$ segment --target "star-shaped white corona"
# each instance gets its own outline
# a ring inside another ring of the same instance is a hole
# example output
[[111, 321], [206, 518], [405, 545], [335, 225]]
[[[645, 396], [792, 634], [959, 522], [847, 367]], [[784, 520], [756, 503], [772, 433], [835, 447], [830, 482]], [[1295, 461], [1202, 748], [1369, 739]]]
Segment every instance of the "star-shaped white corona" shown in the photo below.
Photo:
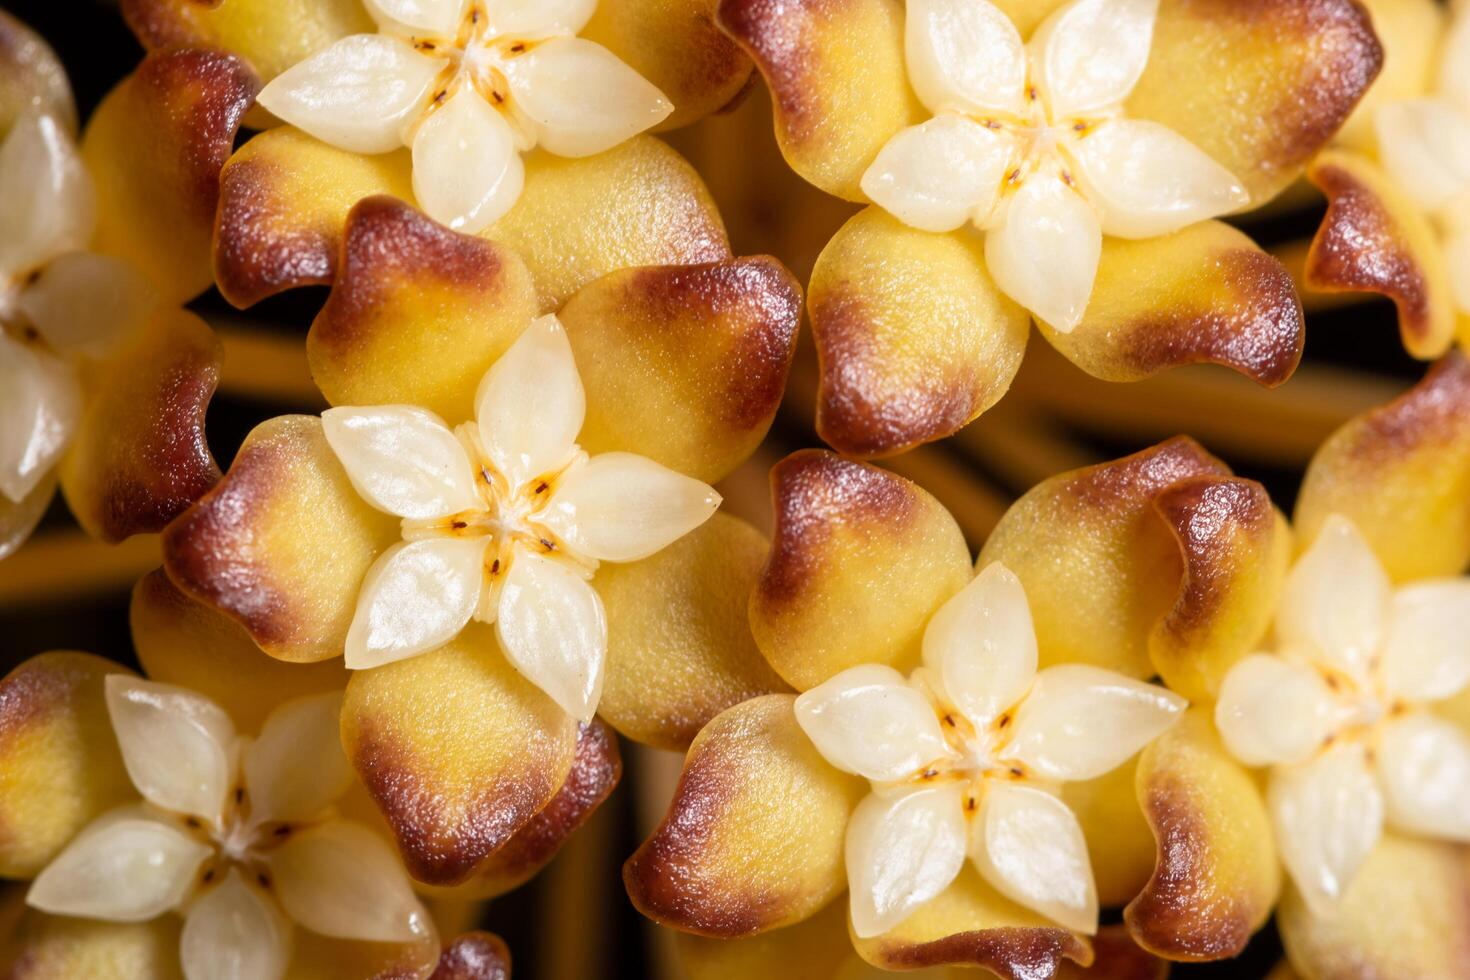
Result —
[[411, 406], [336, 407], [323, 414], [326, 437], [358, 492], [374, 507], [401, 518], [404, 540], [382, 554], [365, 576], [345, 652], [349, 668], [369, 668], [424, 653], [453, 639], [472, 618], [495, 625], [500, 646], [515, 667], [577, 719], [589, 722], [600, 699], [608, 631], [600, 598], [589, 582], [600, 561], [629, 562], [651, 555], [708, 520], [721, 501], [710, 486], [630, 452], [609, 452], [590, 457], [575, 444], [586, 414], [584, 393], [565, 331], [554, 315], [537, 319], [487, 373], [476, 395], [476, 419], [453, 430], [431, 412]]
[[435, 943], [433, 928], [390, 844], [366, 827], [341, 819], [332, 807], [353, 779], [339, 739], [340, 692], [289, 701], [271, 713], [257, 739], [238, 737], [229, 716], [208, 698], [178, 687], [113, 673], [106, 680], [106, 703], [127, 771], [144, 802], [110, 811], [85, 828], [37, 877], [26, 896], [28, 904], [47, 913], [118, 922], [143, 922], [176, 911], [185, 917], [180, 943], [181, 966], [188, 980], [277, 980], [287, 972], [293, 924], [328, 937], [374, 943]]
[[1255, 654], [1238, 663], [1224, 679], [1216, 707], [1216, 724], [1230, 752], [1249, 766], [1272, 766], [1268, 796], [1282, 858], [1301, 894], [1321, 912], [1342, 896], [1387, 824], [1400, 832], [1470, 842], [1470, 739], [1454, 724], [1434, 714], [1429, 705], [1455, 695], [1470, 683], [1470, 578], [1425, 580], [1395, 589], [1366, 541], [1348, 519], [1333, 515], [1290, 573], [1275, 623], [1277, 654]]
[[580, 157], [602, 152], [661, 122], [674, 108], [659, 90], [600, 44], [576, 37], [595, 12], [597, 0], [363, 0], [380, 27], [379, 35], [350, 35], [281, 74], [263, 89], [257, 100], [276, 116], [337, 147], [363, 153], [383, 153], [405, 145], [412, 148], [414, 194], [431, 218], [470, 234], [488, 227], [512, 207], [521, 193], [524, 175], [520, 154], [537, 146], [559, 156]]
[[1158, 0], [1075, 0], [1054, 12], [1025, 44], [1011, 19], [988, 0], [907, 0], [906, 57], [910, 83], [933, 119], [897, 133], [882, 149], [861, 181], [868, 198], [911, 227], [937, 232], [954, 231], [969, 222], [985, 233], [985, 261], [999, 288], [1056, 330], [1068, 333], [1081, 321], [1092, 291], [1104, 236], [1151, 238], [1242, 207], [1250, 197], [1231, 173], [1175, 131], [1156, 122], [1124, 118], [1123, 103], [1147, 66]]
[[874, 791], [854, 810], [846, 832], [846, 860], [853, 928], [861, 938], [881, 934], [940, 893], [959, 875], [967, 855], [987, 881], [1007, 897], [1075, 931], [1090, 934], [1097, 929], [1098, 901], [1087, 847], [1077, 818], [1057, 794], [1061, 783], [1095, 778], [1120, 765], [1177, 720], [1187, 703], [1169, 690], [1084, 664], [1054, 666], [1038, 672], [1037, 642], [1024, 590], [1014, 574], [996, 562], [935, 613], [923, 636], [923, 665], [907, 680], [890, 666], [862, 665], [842, 672], [796, 698], [796, 720], [828, 763], [868, 779]]

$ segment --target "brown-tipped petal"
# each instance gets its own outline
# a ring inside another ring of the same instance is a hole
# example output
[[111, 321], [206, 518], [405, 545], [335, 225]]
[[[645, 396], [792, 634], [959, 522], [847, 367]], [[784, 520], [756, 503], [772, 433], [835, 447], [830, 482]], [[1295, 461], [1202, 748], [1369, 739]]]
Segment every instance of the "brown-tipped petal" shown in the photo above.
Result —
[[183, 48], [149, 54], [135, 72], [112, 90], [88, 121], [81, 148], [97, 190], [97, 224], [93, 248], [131, 261], [153, 280], [167, 300], [181, 303], [212, 285], [210, 246], [220, 189], [220, 170], [232, 152], [236, 131], [260, 84], [243, 60], [217, 49]]
[[751, 454], [770, 428], [786, 385], [801, 314], [801, 287], [778, 260], [754, 256], [704, 265], [647, 267], [614, 272], [583, 287], [560, 311], [587, 395], [587, 416], [578, 442], [589, 452], [631, 451], [708, 483], [715, 483]]
[[1314, 160], [1307, 174], [1328, 198], [1328, 209], [1306, 255], [1305, 280], [1310, 289], [1325, 292], [1367, 292], [1386, 296], [1396, 304], [1403, 346], [1414, 356], [1427, 359], [1443, 355], [1455, 337], [1456, 313], [1443, 247], [1429, 219], [1373, 160], [1347, 151], [1331, 151]]
[[1154, 870], [1156, 850], [1153, 834], [1143, 814], [1135, 787], [1136, 759], [1130, 761], [1095, 779], [1063, 784], [1062, 798], [1077, 817], [1084, 834], [1092, 864], [1100, 905], [1105, 908], [1122, 906], [1138, 894]]
[[1051, 477], [1021, 497], [1004, 515], [981, 551], [979, 566], [1003, 561], [1022, 581], [1034, 620], [1042, 665], [1081, 661], [1143, 678], [1155, 673], [1147, 648], [1150, 632], [1176, 601], [1181, 570], [1178, 544], [1167, 532], [1153, 505], [1159, 494], [1179, 481], [1200, 476], [1229, 477], [1229, 471], [1193, 440], [1179, 436], [1135, 455]]
[[205, 438], [206, 411], [218, 384], [222, 345], [202, 319], [184, 309], [159, 309], [137, 333], [131, 336], [103, 362], [92, 367], [83, 416], [59, 469], [61, 488], [77, 521], [92, 535], [115, 542], [135, 534], [157, 532], [219, 482], [220, 472]]
[[696, 171], [682, 156], [658, 139], [641, 135], [597, 156], [569, 159], [538, 151], [525, 157], [525, 186], [515, 208], [483, 234], [516, 250], [531, 269], [545, 313], [555, 311], [584, 285], [610, 272], [628, 267], [718, 262], [731, 256], [725, 229], [716, 204]]
[[1030, 315], [1000, 292], [987, 271], [982, 238], [966, 230], [940, 235], [911, 229], [877, 207], [869, 207], [848, 221], [820, 254], [813, 272], [809, 300], [812, 329], [821, 364], [817, 428], [823, 439], [842, 452], [860, 455], [885, 455], [952, 434], [1003, 397], [1021, 363], [1029, 333]]
[[1091, 966], [1083, 966], [1073, 961], [1064, 960], [1056, 974], [1056, 980], [1164, 980], [1169, 974], [1170, 967], [1168, 961], [1155, 956], [1136, 944], [1124, 924], [1102, 926], [1090, 940], [1095, 955]]
[[310, 662], [340, 656], [357, 601], [360, 582], [377, 555], [398, 538], [398, 521], [361, 500], [325, 439], [319, 417], [285, 415], [260, 424], [247, 437], [221, 483], [171, 524], [163, 535], [164, 564], [172, 580], [187, 593], [237, 619], [265, 651], [283, 660]]
[[572, 769], [577, 747], [578, 724], [549, 698], [517, 673], [501, 652], [492, 627], [474, 623], [439, 650], [352, 675], [343, 710], [343, 747], [393, 830], [410, 874], [427, 884], [460, 884], [552, 800]]
[[1290, 274], [1279, 261], [1263, 252], [1247, 235], [1221, 222], [1200, 222], [1169, 236], [1140, 240], [1105, 238], [1095, 286], [1082, 321], [1071, 333], [1061, 333], [1042, 323], [1040, 329], [1053, 346], [1088, 373], [1107, 381], [1138, 381], [1173, 367], [1203, 363], [1223, 365], [1270, 388], [1290, 378], [1303, 354], [1305, 319]]
[[116, 923], [51, 915], [35, 910], [27, 910], [9, 936], [0, 938], [0, 966], [9, 980], [75, 980], [82, 977], [103, 980], [182, 980], [179, 959], [180, 916], [167, 915], [142, 923]]
[[104, 676], [126, 669], [107, 660], [81, 653], [53, 652], [29, 658], [0, 681], [0, 876], [29, 878], [39, 872], [83, 826], [105, 810], [137, 797], [121, 761], [104, 700]]
[[511, 957], [505, 942], [495, 935], [481, 930], [460, 935], [446, 945], [430, 980], [511, 980]]
[[76, 130], [77, 114], [65, 69], [56, 54], [37, 33], [7, 12], [0, 10], [0, 139], [7, 133], [20, 114], [32, 112], [53, 115], [69, 130]]
[[841, 893], [844, 887], [843, 845], [848, 815], [867, 789], [866, 782], [830, 767], [796, 724], [792, 696], [776, 694], [747, 701], [718, 715], [693, 741], [669, 811], [662, 824], [624, 865], [623, 879], [635, 907], [655, 921], [685, 931], [718, 938], [744, 937], [804, 920]]
[[1336, 145], [1371, 153], [1376, 151], [1377, 143], [1374, 120], [1378, 107], [1389, 103], [1421, 96], [1432, 90], [1436, 59], [1424, 55], [1436, 50], [1446, 29], [1447, 8], [1435, 0], [1359, 0], [1371, 16], [1373, 28], [1384, 50], [1383, 69], [1332, 142]]
[[799, 977], [803, 980], [847, 980], [861, 967], [848, 936], [846, 899], [839, 897], [810, 917], [795, 924], [742, 939], [719, 939], [677, 932], [675, 938], [680, 964], [692, 980], [749, 980], [761, 977]]
[[1157, 841], [1157, 865], [1146, 887], [1125, 911], [1125, 919], [1136, 941], [1144, 948], [1167, 959], [1194, 961], [1225, 959], [1237, 955], [1269, 916], [1280, 887], [1280, 872], [1272, 842], [1271, 823], [1255, 780], [1226, 753], [1214, 730], [1208, 705], [1191, 709], [1181, 722], [1146, 748], [1138, 760], [1137, 794]]
[[1332, 912], [1322, 916], [1313, 915], [1295, 888], [1286, 889], [1278, 915], [1278, 923], [1289, 958], [1302, 977], [1342, 980], [1371, 977], [1386, 980], [1412, 980], [1460, 977], [1470, 961], [1470, 873], [1463, 846], [1399, 837], [1389, 834], [1379, 841]]
[[427, 408], [453, 424], [472, 418], [475, 393], [482, 376], [539, 313], [530, 273], [514, 252], [493, 242], [452, 232], [399, 199], [378, 195], [359, 202], [348, 215], [336, 281], [307, 338], [307, 354], [314, 380], [329, 402], [338, 405], [410, 404]]
[[904, 671], [917, 665], [923, 631], [934, 611], [971, 580], [970, 553], [957, 523], [944, 507], [921, 487], [889, 472], [824, 451], [806, 449], [778, 462], [771, 475], [775, 509], [775, 535], [771, 551], [750, 603], [751, 627], [760, 650], [779, 674], [800, 691], [812, 687], [846, 668], [865, 663], [888, 664]]
[[1470, 562], [1470, 361], [1457, 351], [1436, 364], [1419, 384], [1393, 402], [1352, 419], [1324, 442], [1309, 466], [1298, 501], [1294, 520], [1301, 549], [1309, 545], [1328, 516], [1336, 512], [1350, 518], [1368, 541], [1392, 578], [1401, 582], [1419, 578], [1460, 574]]
[[1259, 206], [1289, 185], [1345, 121], [1380, 69], [1383, 55], [1366, 10], [1355, 0], [1165, 0], [1160, 6], [1147, 68], [1128, 101], [1127, 114], [1167, 124], [1230, 170], [1252, 195], [1252, 205]]
[[717, 22], [751, 55], [771, 90], [777, 140], [788, 163], [804, 178], [826, 192], [855, 201], [866, 201], [860, 187], [861, 177], [886, 142], [898, 131], [921, 120], [925, 115], [908, 86], [904, 55], [904, 6], [897, 0], [719, 0]]

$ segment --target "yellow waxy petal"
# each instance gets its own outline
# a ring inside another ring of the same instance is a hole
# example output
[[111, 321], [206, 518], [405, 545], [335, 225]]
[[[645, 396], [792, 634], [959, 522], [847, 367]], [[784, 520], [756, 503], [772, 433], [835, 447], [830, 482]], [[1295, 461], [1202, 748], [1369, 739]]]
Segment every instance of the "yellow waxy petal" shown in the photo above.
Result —
[[1384, 51], [1382, 70], [1335, 137], [1333, 142], [1359, 152], [1374, 153], [1377, 139], [1374, 129], [1374, 117], [1378, 108], [1387, 103], [1420, 96], [1432, 89], [1435, 61], [1423, 54], [1436, 49], [1446, 29], [1446, 8], [1433, 0], [1360, 0], [1371, 16], [1373, 28]]
[[806, 980], [848, 980], [863, 967], [848, 938], [846, 901], [836, 900], [808, 918], [795, 924], [742, 939], [717, 939], [685, 933], [675, 933], [680, 964], [693, 980], [743, 980], [765, 976], [798, 976]]
[[1093, 780], [1063, 784], [1061, 798], [1076, 815], [1084, 833], [1096, 881], [1099, 902], [1105, 908], [1122, 906], [1136, 896], [1147, 882], [1154, 868], [1156, 851], [1153, 834], [1143, 815], [1135, 788], [1137, 763], [1135, 759]]
[[147, 922], [117, 923], [52, 915], [28, 909], [8, 936], [0, 940], [0, 964], [5, 964], [19, 980], [72, 980], [79, 977], [114, 978], [118, 980], [183, 980], [179, 957], [181, 918], [167, 914]]
[[76, 131], [77, 115], [65, 69], [56, 54], [41, 36], [9, 13], [0, 12], [0, 136], [7, 133], [22, 112], [54, 116], [70, 132]]

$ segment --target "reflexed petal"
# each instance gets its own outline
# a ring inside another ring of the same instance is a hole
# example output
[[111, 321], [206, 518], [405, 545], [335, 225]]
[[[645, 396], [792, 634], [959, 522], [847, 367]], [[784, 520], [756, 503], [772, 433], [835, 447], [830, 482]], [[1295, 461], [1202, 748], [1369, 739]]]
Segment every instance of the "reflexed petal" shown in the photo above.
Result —
[[923, 642], [924, 664], [939, 675], [945, 696], [980, 728], [1023, 698], [1036, 676], [1038, 656], [1035, 632], [1024, 589], [1016, 576], [999, 561], [985, 567], [971, 584], [939, 608], [926, 627]]
[[986, 234], [985, 251], [989, 271], [1002, 291], [1059, 332], [1070, 332], [1081, 320], [1087, 306], [1101, 254], [1102, 234], [1098, 214], [1082, 197], [1054, 174], [1041, 173], [1031, 176], [1005, 208], [999, 224]]
[[1382, 642], [1387, 626], [1390, 600], [1389, 581], [1376, 555], [1350, 520], [1334, 514], [1323, 523], [1319, 535], [1290, 571], [1277, 615], [1276, 628], [1280, 640], [1289, 647], [1301, 647], [1304, 652], [1358, 678], [1364, 677]]
[[579, 33], [591, 18], [597, 6], [597, 0], [489, 0], [488, 15], [491, 28], [495, 33], [530, 39], [538, 39], [555, 35], [571, 35]]
[[424, 120], [412, 139], [414, 196], [432, 218], [451, 228], [469, 234], [477, 233], [494, 223], [514, 206], [524, 186], [524, 166], [515, 144], [515, 136], [505, 118], [471, 88], [464, 88]]
[[232, 790], [235, 774], [235, 729], [229, 717], [211, 701], [186, 689], [118, 674], [106, 678], [106, 697], [108, 709], [129, 776], [141, 794], [150, 802], [168, 811], [197, 816], [212, 824], [219, 821], [226, 795]]
[[85, 248], [92, 233], [96, 206], [93, 186], [75, 145], [62, 124], [51, 116], [22, 116], [0, 144], [0, 226], [6, 230], [0, 245], [0, 276], [29, 272], [63, 252]]
[[607, 625], [601, 599], [589, 584], [564, 565], [517, 548], [503, 586], [496, 621], [497, 634], [505, 654], [515, 667], [574, 717], [585, 723], [591, 720], [601, 695], [607, 648]]
[[721, 497], [711, 487], [634, 453], [612, 452], [597, 455], [568, 475], [555, 490], [549, 504], [534, 519], [556, 533], [574, 552], [599, 560], [625, 562], [650, 556], [705, 522], [718, 508]]
[[899, 132], [887, 143], [862, 178], [862, 189], [873, 201], [911, 227], [933, 232], [954, 231], [973, 217], [982, 221], [988, 216], [1000, 191], [1001, 182], [1015, 147], [1011, 138], [989, 129], [966, 116], [944, 115]]
[[869, 938], [898, 925], [913, 911], [945, 890], [955, 880], [964, 864], [966, 828], [961, 786], [954, 785], [914, 790], [895, 795], [871, 794], [856, 807], [848, 823], [846, 839], [846, 864], [850, 893], [852, 926], [858, 937]]
[[1426, 209], [1435, 210], [1470, 188], [1470, 122], [1463, 109], [1443, 100], [1427, 98], [1390, 103], [1380, 108], [1375, 120], [1380, 154], [1387, 168], [1401, 188]]
[[[1449, 235], [1444, 244], [1445, 261], [1448, 268], [1450, 285], [1457, 305], [1462, 312], [1470, 313], [1470, 229]], [[1466, 17], [1466, 22], [1470, 24], [1470, 17]]]
[[797, 697], [795, 707], [797, 722], [828, 762], [840, 769], [880, 782], [900, 780], [916, 773], [927, 764], [949, 754], [934, 708], [921, 692], [907, 684], [899, 672], [888, 666], [870, 664], [849, 668]]
[[1321, 674], [1314, 668], [1277, 657], [1257, 654], [1240, 661], [1222, 680], [1214, 716], [1219, 732], [1233, 755], [1248, 766], [1302, 763], [1320, 746], [1332, 729], [1335, 707], [1333, 696]]
[[1387, 724], [1380, 733], [1376, 761], [1379, 784], [1383, 792], [1388, 823], [1397, 830], [1460, 842], [1470, 841], [1470, 737], [1454, 724], [1426, 713], [1417, 713]]
[[1031, 693], [1021, 705], [1004, 755], [1036, 770], [1046, 778], [1070, 781], [1095, 778], [1123, 763], [1178, 720], [1188, 702], [1161, 686], [1144, 683], [1111, 671], [1077, 663], [1049, 667], [1038, 674]]
[[282, 703], [268, 718], [258, 736], [247, 748], [242, 759], [244, 782], [251, 801], [253, 815], [261, 819], [289, 821], [313, 817], [345, 792], [352, 781], [352, 772], [341, 745], [340, 728], [342, 693], [337, 691]]
[[346, 639], [345, 662], [350, 669], [366, 669], [421, 654], [444, 644], [460, 632], [473, 614], [481, 596], [485, 575], [483, 566], [489, 537], [456, 538], [435, 537], [413, 542], [403, 542], [388, 549], [374, 563], [363, 580], [355, 614]]
[[1396, 590], [1392, 596], [1386, 642], [1381, 667], [1385, 684], [1391, 693], [1411, 701], [1438, 701], [1454, 695], [1470, 684], [1470, 580], [1457, 578], [1432, 581], [1420, 581]]
[[1325, 909], [1344, 894], [1361, 864], [1381, 837], [1385, 804], [1361, 744], [1342, 744], [1305, 765], [1277, 768], [1271, 776], [1268, 794], [1280, 854], [1297, 887], [1314, 908]]
[[464, 448], [440, 418], [427, 411], [409, 406], [383, 406], [367, 408], [340, 407], [327, 410], [321, 417], [325, 436], [359, 494], [376, 508], [399, 517], [421, 519], [444, 517], [484, 506], [475, 490], [475, 476]]
[[339, 40], [330, 47], [280, 74], [259, 93], [258, 103], [287, 122], [336, 147], [361, 153], [384, 153], [403, 145], [401, 132], [406, 122], [423, 106], [430, 87], [445, 62], [421, 54], [404, 41], [384, 35], [354, 35]]
[[1135, 87], [1148, 61], [1159, 0], [1078, 0], [1061, 8], [1039, 27], [1028, 46], [1034, 60], [1032, 67], [1054, 120], [1121, 103]]
[[1086, 844], [1077, 816], [1061, 800], [1041, 790], [996, 781], [988, 788], [978, 817], [971, 832], [970, 853], [985, 878], [1003, 894], [1079, 933], [1090, 934], [1097, 930], [1098, 898]]
[[392, 27], [400, 25], [434, 35], [453, 35], [459, 27], [465, 0], [363, 0], [364, 5], [372, 16], [386, 27]]
[[1470, 111], [1470, 16], [1466, 16], [1462, 5], [1459, 14], [1453, 17], [1448, 36], [1440, 53], [1439, 90], [1442, 94], [1458, 101], [1464, 111]]
[[96, 358], [107, 354], [115, 341], [138, 329], [159, 300], [154, 288], [131, 264], [114, 256], [75, 251], [58, 257], [40, 270], [40, 276], [21, 290], [17, 306], [50, 346], [62, 352], [80, 352]]
[[290, 928], [273, 901], [242, 880], [238, 870], [232, 867], [224, 882], [202, 896], [191, 905], [186, 916], [180, 941], [179, 954], [182, 967], [189, 980], [277, 980], [285, 974], [290, 948]]
[[485, 450], [501, 472], [516, 486], [566, 463], [584, 419], [586, 408], [585, 395], [564, 328], [553, 314], [537, 319], [483, 377], [476, 396], [476, 417]]
[[36, 488], [60, 459], [73, 435], [81, 412], [81, 394], [73, 368], [52, 355], [14, 340], [7, 334], [0, 333], [0, 491], [13, 502], [20, 502]]
[[658, 124], [672, 112], [672, 105], [659, 90], [601, 45], [577, 37], [554, 38], [507, 63], [505, 70], [512, 88], [512, 97], [536, 125], [538, 145], [552, 153], [572, 157], [588, 156], [604, 151]]
[[105, 814], [97, 824], [86, 829], [39, 874], [26, 896], [28, 905], [56, 914], [124, 922], [143, 922], [178, 906], [194, 883], [194, 872], [211, 853], [210, 848], [171, 825], [141, 816], [124, 815], [112, 820]]
[[905, 51], [909, 81], [925, 106], [937, 114], [946, 110], [997, 110], [1020, 114], [1024, 109], [1026, 57], [1020, 34], [1009, 16], [987, 0], [909, 0], [905, 14]]

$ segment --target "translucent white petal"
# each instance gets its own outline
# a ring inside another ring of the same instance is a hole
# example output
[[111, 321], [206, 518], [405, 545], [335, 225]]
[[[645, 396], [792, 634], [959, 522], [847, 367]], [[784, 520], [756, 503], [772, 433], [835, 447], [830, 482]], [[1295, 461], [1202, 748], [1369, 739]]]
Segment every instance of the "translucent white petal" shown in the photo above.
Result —
[[1099, 907], [1095, 883], [1085, 840], [1077, 817], [1060, 799], [1038, 789], [994, 780], [986, 791], [979, 816], [971, 830], [970, 854], [977, 868], [996, 889], [1018, 903], [1036, 911], [1074, 931], [1090, 935], [1096, 931]]
[[493, 33], [528, 39], [537, 39], [560, 35], [578, 34], [590, 19], [597, 6], [597, 0], [488, 0], [487, 11]]
[[1249, 766], [1302, 763], [1318, 749], [1333, 729], [1334, 707], [1333, 696], [1322, 675], [1312, 667], [1268, 655], [1252, 655], [1238, 662], [1223, 679], [1215, 709], [1215, 723], [1230, 753]]
[[476, 414], [482, 442], [494, 465], [517, 485], [568, 463], [585, 415], [585, 396], [565, 330], [553, 314], [535, 320], [481, 380], [476, 399]]
[[1175, 723], [1188, 704], [1185, 699], [1160, 686], [1145, 683], [1108, 670], [1081, 664], [1068, 664], [1048, 668], [1038, 674], [1030, 695], [1021, 703], [1005, 754], [1048, 779], [1075, 781], [1095, 778], [1118, 766]]
[[18, 502], [13, 502], [0, 492], [0, 560], [12, 554], [24, 543], [40, 521], [53, 499], [57, 488], [57, 481], [54, 475], [44, 479], [27, 495]]
[[345, 665], [350, 669], [366, 669], [418, 655], [440, 646], [456, 636], [470, 620], [481, 597], [485, 578], [484, 563], [489, 537], [434, 537], [392, 546], [377, 559], [364, 578], [345, 646]]
[[1043, 173], [1030, 177], [1004, 208], [998, 225], [987, 233], [985, 247], [988, 269], [1001, 290], [1059, 332], [1069, 332], [1081, 321], [1091, 294], [1101, 251], [1102, 233], [1098, 214], [1083, 198], [1056, 175]]
[[1077, 0], [1058, 9], [1035, 33], [1027, 46], [1033, 60], [1032, 68], [1055, 121], [1121, 103], [1133, 89], [1147, 64], [1159, 0]]
[[507, 120], [471, 88], [461, 90], [420, 124], [412, 143], [414, 195], [427, 214], [444, 225], [467, 234], [477, 233], [494, 223], [514, 206], [524, 186], [524, 166]]
[[953, 231], [977, 214], [982, 222], [994, 206], [1015, 146], [1012, 139], [965, 116], [944, 115], [899, 132], [885, 145], [862, 178], [862, 189], [873, 202], [912, 227], [933, 232]]
[[1427, 210], [1436, 210], [1470, 188], [1470, 112], [1444, 99], [1424, 98], [1386, 102], [1376, 111], [1375, 120], [1380, 155], [1397, 184]]
[[1024, 698], [1036, 675], [1038, 652], [1033, 623], [1023, 587], [1017, 578], [1004, 564], [992, 563], [933, 615], [923, 636], [923, 662], [939, 676], [946, 696], [979, 728]]
[[797, 697], [795, 704], [796, 721], [828, 762], [838, 768], [880, 782], [899, 780], [913, 775], [949, 753], [933, 704], [893, 668], [873, 663], [846, 669]]
[[443, 517], [484, 507], [475, 487], [476, 477], [466, 450], [452, 432], [435, 413], [413, 406], [333, 407], [322, 414], [324, 435], [360, 495], [374, 507], [399, 517], [422, 519]]
[[562, 564], [517, 548], [502, 588], [496, 622], [497, 634], [505, 655], [519, 671], [579, 721], [588, 723], [594, 714], [602, 692], [607, 645], [607, 627], [601, 599], [590, 585]]
[[189, 893], [201, 863], [212, 853], [209, 847], [174, 826], [138, 815], [113, 820], [104, 815], [97, 827], [84, 830], [38, 875], [26, 896], [29, 906], [55, 914], [123, 922], [146, 921], [178, 906]]
[[1462, 7], [1458, 14], [1452, 17], [1450, 29], [1440, 53], [1439, 92], [1460, 105], [1464, 111], [1470, 112], [1470, 13]]
[[845, 848], [852, 925], [857, 936], [865, 938], [880, 934], [902, 922], [912, 911], [944, 891], [962, 870], [966, 847], [962, 787], [953, 784], [890, 794], [870, 794], [855, 809], [847, 826]]
[[284, 976], [290, 952], [290, 927], [273, 900], [243, 881], [238, 871], [232, 868], [222, 883], [198, 898], [187, 911], [180, 941], [180, 959], [186, 980], [277, 980]]
[[21, 343], [0, 331], [0, 492], [16, 504], [26, 498], [41, 482], [60, 459], [70, 441], [81, 413], [81, 391], [74, 371], [71, 366], [45, 351]]
[[1323, 911], [1344, 893], [1361, 864], [1381, 836], [1384, 803], [1361, 744], [1345, 742], [1304, 765], [1276, 768], [1271, 776], [1268, 795], [1279, 852], [1296, 885], [1311, 906]]
[[909, 80], [921, 102], [933, 112], [962, 109], [1020, 114], [1024, 109], [1026, 58], [1022, 40], [1011, 18], [987, 0], [907, 0], [905, 32], [906, 63]]
[[383, 153], [403, 146], [402, 128], [425, 106], [430, 88], [445, 61], [419, 53], [407, 42], [385, 35], [351, 35], [285, 71], [265, 86], [258, 96], [259, 103], [276, 116], [323, 141], [346, 150], [363, 153]]
[[674, 108], [661, 91], [603, 46], [581, 38], [559, 37], [548, 41], [507, 63], [505, 71], [518, 107], [536, 124], [538, 146], [560, 156], [579, 157], [602, 152], [660, 123]]
[[466, 0], [364, 0], [364, 5], [370, 14], [381, 24], [390, 28], [401, 26], [434, 36], [453, 36], [459, 28], [464, 12]]
[[270, 871], [281, 904], [291, 920], [321, 935], [344, 939], [389, 943], [411, 942], [427, 934], [429, 923], [397, 856], [387, 842], [367, 828], [353, 822], [334, 820], [295, 834], [270, 855]]
[[159, 301], [153, 285], [127, 261], [111, 256], [85, 252], [72, 252], [58, 257], [43, 268], [39, 277], [22, 289], [17, 301], [20, 311], [54, 349], [97, 357], [104, 356], [117, 340], [140, 328]]
[[125, 674], [109, 674], [105, 681], [106, 703], [129, 777], [143, 797], [164, 810], [196, 816], [214, 825], [220, 819], [226, 797], [234, 789], [236, 741], [234, 725], [222, 709], [206, 697], [180, 687], [148, 681]]
[[34, 270], [63, 252], [84, 249], [90, 240], [95, 220], [95, 196], [91, 180], [65, 125], [50, 116], [26, 115], [17, 120], [0, 146], [0, 238], [0, 279]]
[[1395, 591], [1392, 597], [1382, 668], [1384, 681], [1390, 693], [1410, 701], [1418, 702], [1442, 700], [1456, 694], [1470, 684], [1470, 578], [1419, 581]]
[[1290, 570], [1278, 609], [1275, 628], [1281, 642], [1362, 680], [1385, 635], [1390, 597], [1389, 581], [1376, 556], [1353, 524], [1341, 515], [1331, 515], [1324, 523], [1315, 542]]
[[[1450, 283], [1455, 302], [1462, 313], [1470, 314], [1470, 228], [1450, 234], [1444, 242], [1446, 263], [1450, 273]], [[1470, 23], [1470, 16], [1465, 20]]]
[[1388, 824], [1402, 831], [1461, 842], [1470, 841], [1470, 740], [1458, 726], [1425, 712], [1417, 712], [1384, 725], [1380, 732], [1376, 762], [1379, 782], [1385, 797]]
[[253, 817], [266, 820], [297, 820], [315, 816], [345, 792], [352, 782], [352, 771], [340, 742], [341, 691], [292, 700], [276, 708], [265, 722], [259, 735], [246, 749], [242, 762], [244, 782], [251, 801]]

